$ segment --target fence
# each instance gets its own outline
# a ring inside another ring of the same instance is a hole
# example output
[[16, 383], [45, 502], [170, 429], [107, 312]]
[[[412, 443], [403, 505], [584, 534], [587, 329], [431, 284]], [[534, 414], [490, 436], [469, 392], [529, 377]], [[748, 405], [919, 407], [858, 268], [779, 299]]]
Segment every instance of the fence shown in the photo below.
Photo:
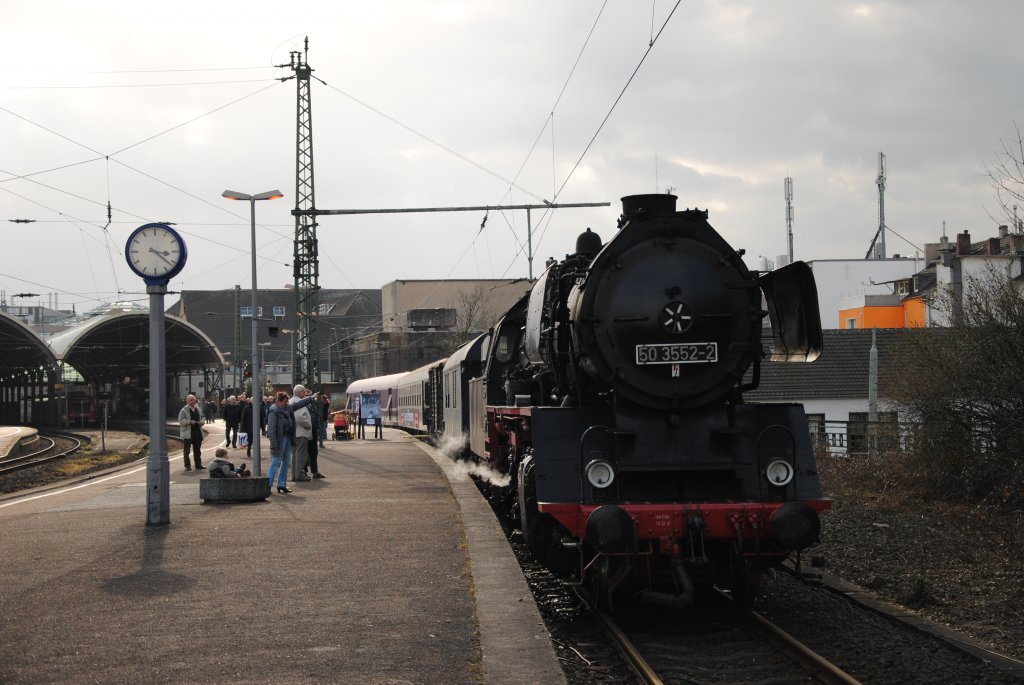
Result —
[[889, 421], [880, 421], [872, 423], [866, 420], [834, 421], [814, 422], [810, 423], [810, 437], [816, 455], [848, 456], [875, 454], [888, 451], [907, 451], [913, 448], [918, 428], [918, 424]]

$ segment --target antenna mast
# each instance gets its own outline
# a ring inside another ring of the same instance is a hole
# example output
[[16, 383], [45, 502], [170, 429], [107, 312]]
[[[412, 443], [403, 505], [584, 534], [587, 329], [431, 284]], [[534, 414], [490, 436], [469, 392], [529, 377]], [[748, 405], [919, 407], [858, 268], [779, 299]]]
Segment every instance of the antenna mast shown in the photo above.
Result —
[[879, 171], [876, 181], [879, 191], [879, 226], [864, 259], [886, 259], [885, 234], [885, 224], [884, 193], [886, 185], [886, 171], [885, 156], [883, 152], [879, 152]]
[[304, 52], [292, 51], [290, 64], [279, 66], [291, 68], [295, 75], [284, 79], [296, 78], [297, 84], [296, 188], [295, 197], [295, 230], [293, 268], [296, 299], [296, 328], [293, 338], [292, 372], [294, 384], [302, 384], [311, 389], [320, 387], [318, 331], [319, 321], [318, 249], [315, 208], [310, 78], [312, 70], [308, 64], [308, 37], [305, 37]]
[[794, 259], [793, 238], [792, 226], [794, 217], [792, 202], [793, 198], [793, 186], [791, 177], [786, 177], [784, 181], [784, 188], [786, 204], [786, 219], [788, 259], [788, 263], [793, 263]]
[[878, 240], [876, 248], [876, 259], [885, 259], [887, 255], [885, 241], [885, 213], [884, 196], [886, 184], [886, 171], [885, 156], [883, 152], [879, 152], [879, 172], [876, 182], [879, 193], [879, 217]]

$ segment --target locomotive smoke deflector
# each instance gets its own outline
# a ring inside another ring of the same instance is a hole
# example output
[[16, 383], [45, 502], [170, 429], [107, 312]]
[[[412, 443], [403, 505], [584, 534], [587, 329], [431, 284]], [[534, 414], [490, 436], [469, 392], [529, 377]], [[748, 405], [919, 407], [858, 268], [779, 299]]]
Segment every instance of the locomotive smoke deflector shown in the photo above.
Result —
[[820, 355], [822, 348], [822, 336], [815, 281], [810, 267], [804, 262], [798, 261], [763, 275], [758, 280], [764, 295], [774, 340], [771, 361], [814, 361]]

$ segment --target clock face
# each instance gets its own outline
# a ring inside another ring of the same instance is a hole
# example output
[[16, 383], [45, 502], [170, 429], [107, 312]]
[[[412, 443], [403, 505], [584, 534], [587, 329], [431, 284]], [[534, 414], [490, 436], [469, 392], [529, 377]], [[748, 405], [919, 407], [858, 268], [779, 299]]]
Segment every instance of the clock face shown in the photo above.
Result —
[[129, 238], [125, 251], [129, 264], [135, 272], [144, 278], [158, 278], [176, 275], [180, 271], [185, 255], [184, 243], [175, 231], [162, 224], [148, 224], [137, 229]]

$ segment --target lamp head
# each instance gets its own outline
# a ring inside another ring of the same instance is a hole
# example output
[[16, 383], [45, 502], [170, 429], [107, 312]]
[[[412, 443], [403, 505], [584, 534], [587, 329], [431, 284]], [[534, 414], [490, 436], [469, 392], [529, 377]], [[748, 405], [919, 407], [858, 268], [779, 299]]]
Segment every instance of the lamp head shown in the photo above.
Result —
[[227, 199], [248, 201], [269, 200], [277, 199], [283, 197], [283, 193], [278, 190], [267, 191], [253, 195], [231, 190], [225, 190], [221, 195]]

